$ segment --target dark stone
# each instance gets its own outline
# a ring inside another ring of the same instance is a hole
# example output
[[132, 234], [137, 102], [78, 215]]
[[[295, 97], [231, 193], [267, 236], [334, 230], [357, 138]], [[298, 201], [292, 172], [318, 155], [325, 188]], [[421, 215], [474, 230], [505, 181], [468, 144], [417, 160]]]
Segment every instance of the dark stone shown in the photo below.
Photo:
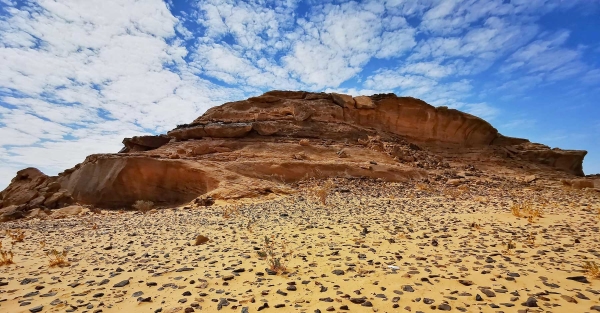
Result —
[[438, 305], [437, 309], [443, 311], [450, 311], [452, 309], [451, 306], [445, 303], [441, 303], [443, 304]]
[[41, 305], [34, 307], [30, 309], [28, 310], [33, 313], [40, 312], [43, 310], [43, 306]]
[[585, 276], [574, 276], [572, 277], [567, 277], [568, 280], [571, 280], [576, 281], [582, 283], [589, 283], [589, 282]]
[[535, 298], [531, 297], [530, 297], [521, 305], [528, 307], [538, 307], [537, 300]]

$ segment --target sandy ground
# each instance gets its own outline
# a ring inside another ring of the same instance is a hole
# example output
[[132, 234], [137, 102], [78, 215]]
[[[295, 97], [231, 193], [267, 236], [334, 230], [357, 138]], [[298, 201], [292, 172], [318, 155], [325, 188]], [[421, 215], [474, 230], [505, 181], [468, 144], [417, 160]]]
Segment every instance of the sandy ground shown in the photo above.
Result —
[[[1, 224], [3, 250], [13, 250], [15, 264], [0, 267], [0, 312], [296, 312], [350, 311], [355, 312], [430, 312], [434, 310], [463, 312], [600, 312], [600, 279], [592, 277], [582, 268], [586, 260], [600, 262], [600, 202], [598, 194], [550, 187], [528, 188], [498, 184], [478, 184], [444, 190], [436, 185], [395, 184], [358, 180], [336, 182], [324, 206], [306, 190], [294, 195], [199, 208], [183, 207], [160, 210], [153, 214], [109, 211], [57, 220], [32, 219]], [[276, 274], [267, 269], [268, 261], [257, 254], [264, 249], [264, 237], [272, 238], [279, 258], [283, 242], [292, 253], [285, 258], [286, 270]], [[531, 220], [511, 215], [510, 205], [527, 201], [544, 212]], [[51, 249], [67, 250], [68, 267], [50, 267], [45, 253]], [[11, 244], [11, 237], [4, 235], [6, 229], [23, 229], [25, 240]], [[211, 241], [198, 246], [194, 245], [197, 234], [207, 236]]]

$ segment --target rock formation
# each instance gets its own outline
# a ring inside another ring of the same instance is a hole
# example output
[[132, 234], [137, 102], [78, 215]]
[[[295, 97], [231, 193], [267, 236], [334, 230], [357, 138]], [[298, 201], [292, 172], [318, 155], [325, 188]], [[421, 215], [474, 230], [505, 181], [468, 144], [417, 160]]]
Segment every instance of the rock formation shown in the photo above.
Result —
[[366, 177], [394, 181], [440, 177], [462, 166], [476, 164], [484, 169], [490, 164], [527, 172], [543, 172], [562, 177], [583, 176], [582, 163], [586, 152], [554, 149], [522, 139], [505, 137], [486, 121], [472, 115], [444, 107], [434, 107], [418, 99], [387, 94], [353, 97], [348, 95], [297, 91], [272, 91], [259, 96], [214, 107], [188, 125], [180, 125], [165, 135], [127, 138], [123, 140], [124, 147], [119, 153], [91, 155], [82, 163], [54, 177], [48, 177], [33, 167], [20, 171], [7, 189], [0, 193], [0, 215], [38, 208], [57, 208], [76, 203], [113, 208], [128, 207], [137, 200], [147, 200], [166, 205], [186, 203], [202, 195], [219, 199], [251, 197], [263, 194], [294, 192], [288, 184], [307, 178], [324, 178], [336, 176]]

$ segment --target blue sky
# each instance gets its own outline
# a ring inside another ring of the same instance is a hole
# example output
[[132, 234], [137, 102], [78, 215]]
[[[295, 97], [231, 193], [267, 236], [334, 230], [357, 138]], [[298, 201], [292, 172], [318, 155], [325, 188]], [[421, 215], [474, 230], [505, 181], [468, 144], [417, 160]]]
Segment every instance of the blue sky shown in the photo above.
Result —
[[434, 105], [454, 107], [487, 119], [505, 135], [522, 137], [554, 147], [589, 150], [583, 169], [587, 173], [600, 173], [600, 0], [402, 0], [351, 2], [344, 1], [280, 0], [238, 1], [234, 0], [184, 1], [87, 0], [30, 1], [0, 0], [0, 188], [5, 187], [18, 169], [34, 165], [50, 175], [81, 162], [88, 154], [119, 151], [122, 138], [151, 133], [163, 133], [179, 124], [191, 121], [212, 106], [258, 94], [271, 89], [295, 89], [342, 92], [355, 95], [387, 92], [418, 97]]

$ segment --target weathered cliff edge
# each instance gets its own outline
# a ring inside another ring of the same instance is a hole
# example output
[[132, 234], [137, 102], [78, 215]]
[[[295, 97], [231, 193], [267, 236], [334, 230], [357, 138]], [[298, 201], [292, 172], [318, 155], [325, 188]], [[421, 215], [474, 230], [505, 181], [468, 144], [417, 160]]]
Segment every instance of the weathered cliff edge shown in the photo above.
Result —
[[123, 140], [124, 147], [119, 153], [91, 155], [83, 162], [55, 177], [48, 177], [33, 167], [20, 171], [6, 190], [0, 192], [0, 214], [14, 214], [34, 208], [57, 208], [74, 202], [104, 207], [127, 207], [137, 200], [148, 200], [163, 204], [179, 204], [188, 202], [202, 195], [225, 199], [256, 196], [261, 194], [293, 192], [286, 184], [310, 177], [322, 178], [341, 176], [379, 178], [388, 181], [403, 181], [411, 179], [425, 179], [428, 175], [449, 169], [464, 155], [464, 163], [491, 162], [498, 166], [560, 173], [564, 176], [583, 176], [582, 163], [587, 152], [555, 149], [523, 139], [502, 136], [491, 124], [475, 116], [445, 107], [434, 107], [418, 99], [387, 94], [353, 97], [348, 95], [297, 91], [272, 91], [259, 96], [214, 107], [189, 124], [181, 125], [164, 135], [127, 138]]

